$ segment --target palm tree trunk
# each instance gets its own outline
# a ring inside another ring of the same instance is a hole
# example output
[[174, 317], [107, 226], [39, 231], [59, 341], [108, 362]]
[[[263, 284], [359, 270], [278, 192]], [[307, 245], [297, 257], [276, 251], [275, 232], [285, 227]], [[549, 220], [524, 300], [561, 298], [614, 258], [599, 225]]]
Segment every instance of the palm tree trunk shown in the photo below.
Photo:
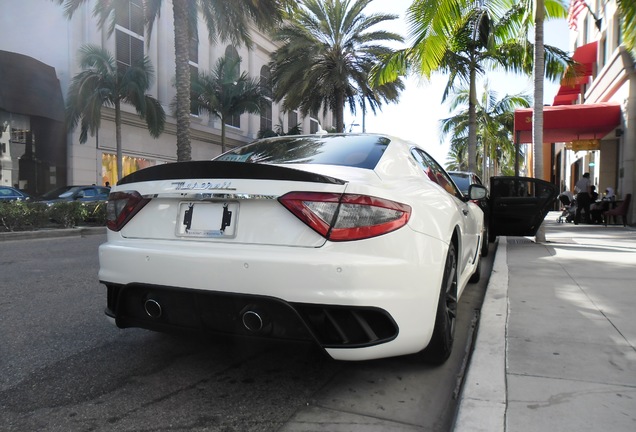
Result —
[[472, 172], [477, 172], [476, 166], [477, 146], [477, 132], [476, 109], [477, 104], [476, 77], [476, 68], [471, 64], [469, 86], [469, 114], [468, 147], [468, 169]]
[[221, 116], [221, 145], [222, 153], [225, 153], [226, 149], [225, 144], [226, 133], [226, 129], [225, 116]]
[[534, 178], [543, 178], [543, 105], [544, 89], [543, 85], [544, 81], [544, 0], [536, 0], [535, 17], [535, 35], [534, 58], [534, 97], [533, 120], [533, 134]]
[[337, 92], [336, 99], [335, 115], [336, 117], [336, 128], [338, 133], [344, 132], [344, 95], [341, 90]]
[[123, 176], [123, 162], [122, 141], [121, 118], [121, 106], [120, 101], [118, 98], [115, 102], [115, 117], [116, 139], [116, 151], [117, 173], [117, 183]]
[[[543, 178], [544, 163], [543, 162], [543, 104], [544, 90], [543, 86], [544, 80], [544, 19], [545, 13], [544, 4], [544, 0], [535, 0], [535, 36], [534, 59], [534, 98], [533, 121], [533, 138], [534, 160], [534, 178]], [[546, 242], [545, 227], [542, 223], [537, 232], [536, 237], [537, 242]]]
[[488, 177], [488, 161], [490, 156], [489, 153], [489, 149], [488, 142], [487, 140], [482, 138], [482, 146], [483, 146], [482, 150], [483, 154], [482, 161], [482, 173], [481, 177], [485, 182]]
[[176, 90], [177, 94], [176, 98], [177, 150], [177, 161], [187, 161], [191, 160], [190, 125], [190, 80], [189, 47], [188, 0], [173, 0], [173, 10], [175, 34], [176, 75]]

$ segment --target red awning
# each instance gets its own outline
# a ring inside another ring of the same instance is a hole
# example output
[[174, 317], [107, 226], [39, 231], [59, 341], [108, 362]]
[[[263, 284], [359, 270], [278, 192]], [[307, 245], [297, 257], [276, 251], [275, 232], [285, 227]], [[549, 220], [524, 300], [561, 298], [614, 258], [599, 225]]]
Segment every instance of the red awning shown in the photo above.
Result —
[[[567, 142], [586, 139], [602, 139], [621, 123], [621, 106], [616, 104], [580, 104], [578, 105], [570, 105], [548, 106], [544, 107], [544, 142], [548, 143], [555, 142]], [[532, 143], [532, 109], [516, 109], [514, 116], [514, 128], [518, 143]]]
[[571, 58], [579, 64], [578, 73], [578, 77], [572, 80], [562, 80], [561, 85], [553, 101], [553, 105], [563, 105], [570, 104], [577, 99], [579, 94], [583, 91], [583, 85], [589, 83], [589, 78], [593, 73], [594, 64], [596, 63], [597, 49], [597, 42], [595, 41], [577, 48]]

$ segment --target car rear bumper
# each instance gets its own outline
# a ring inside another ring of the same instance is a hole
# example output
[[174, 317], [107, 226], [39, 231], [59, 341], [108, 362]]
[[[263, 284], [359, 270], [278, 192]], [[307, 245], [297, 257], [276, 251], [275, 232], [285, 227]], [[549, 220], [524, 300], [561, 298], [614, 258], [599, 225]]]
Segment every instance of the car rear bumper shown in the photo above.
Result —
[[[406, 229], [368, 241], [375, 244], [365, 248], [374, 254], [359, 254], [361, 248], [347, 243], [327, 243], [323, 248], [294, 248], [274, 246], [214, 245], [196, 242], [155, 241], [122, 239], [109, 232], [109, 241], [100, 247], [100, 280], [108, 286], [108, 313], [120, 327], [141, 327], [156, 330], [185, 329], [302, 340], [314, 340], [334, 358], [344, 360], [363, 360], [418, 352], [428, 344], [433, 328], [443, 265], [435, 261], [446, 255], [446, 244]], [[146, 308], [157, 308], [153, 301], [159, 305], [162, 314], [153, 317]], [[252, 320], [263, 324], [252, 328], [244, 322]]]

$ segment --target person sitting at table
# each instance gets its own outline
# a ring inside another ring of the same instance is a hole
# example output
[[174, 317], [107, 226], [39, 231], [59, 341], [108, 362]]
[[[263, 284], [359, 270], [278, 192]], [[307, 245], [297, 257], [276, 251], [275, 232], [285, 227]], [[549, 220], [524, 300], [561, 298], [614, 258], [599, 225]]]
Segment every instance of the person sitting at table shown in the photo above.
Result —
[[603, 223], [603, 218], [602, 214], [606, 211], [610, 209], [610, 201], [615, 201], [616, 197], [614, 191], [612, 187], [607, 187], [605, 191], [605, 195], [599, 202], [598, 200], [591, 205], [590, 208], [592, 223]]
[[597, 202], [599, 195], [596, 191], [596, 186], [594, 185], [590, 185], [591, 193], [590, 191], [591, 199], [591, 203]]
[[594, 224], [603, 224], [603, 218], [602, 213], [606, 210], [604, 206], [608, 204], [604, 202], [595, 202], [590, 205], [590, 209], [591, 223]]
[[594, 224], [603, 223], [603, 213], [605, 210], [602, 203], [598, 199], [598, 192], [596, 192], [596, 186], [590, 184], [590, 194], [591, 198], [590, 211], [590, 222]]

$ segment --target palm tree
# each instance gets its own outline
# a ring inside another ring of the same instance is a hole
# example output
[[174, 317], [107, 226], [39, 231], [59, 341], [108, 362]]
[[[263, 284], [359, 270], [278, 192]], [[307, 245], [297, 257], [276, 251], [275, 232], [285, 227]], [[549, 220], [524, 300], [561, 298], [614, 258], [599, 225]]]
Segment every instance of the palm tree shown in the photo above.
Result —
[[[283, 9], [294, 9], [293, 1], [285, 0], [172, 0], [175, 37], [175, 71], [177, 100], [176, 105], [177, 139], [177, 160], [182, 161], [191, 160], [190, 125], [190, 93], [191, 81], [189, 64], [190, 42], [197, 33], [198, 12], [200, 11], [206, 24], [210, 41], [214, 42], [218, 39], [239, 45], [243, 43], [250, 47], [252, 42], [248, 31], [251, 20], [260, 28], [269, 28], [282, 17]], [[99, 18], [99, 27], [107, 25], [110, 33], [114, 30], [116, 21], [115, 10], [119, 2], [110, 0], [98, 0], [92, 13]], [[152, 33], [154, 23], [159, 17], [163, 0], [147, 0], [143, 2], [145, 22], [148, 35]], [[51, 0], [64, 5], [66, 15], [70, 18], [77, 9], [89, 0]]]
[[468, 171], [468, 167], [466, 154], [467, 146], [467, 138], [464, 136], [453, 136], [451, 138], [449, 151], [447, 155], [446, 168], [449, 171]]
[[274, 100], [278, 102], [284, 99], [283, 108], [287, 110], [299, 109], [302, 115], [314, 115], [320, 111], [332, 110], [335, 116], [337, 132], [344, 132], [344, 108], [346, 103], [354, 114], [359, 102], [364, 109], [369, 108], [374, 112], [384, 103], [398, 101], [399, 93], [404, 87], [401, 79], [392, 80], [374, 88], [370, 86], [368, 77], [373, 66], [383, 57], [393, 52], [381, 42], [402, 42], [402, 37], [395, 33], [371, 29], [375, 25], [398, 17], [390, 14], [364, 14], [364, 9], [373, 0], [302, 0], [300, 9], [288, 15], [288, 19], [274, 34], [274, 40], [282, 44], [273, 54], [270, 65], [274, 90]]
[[156, 138], [162, 133], [165, 123], [165, 113], [159, 101], [144, 93], [149, 89], [154, 78], [154, 71], [147, 57], [125, 69], [118, 67], [116, 61], [109, 52], [97, 46], [87, 45], [80, 48], [80, 66], [83, 71], [74, 76], [68, 90], [66, 106], [66, 118], [68, 127], [73, 131], [80, 123], [80, 143], [86, 143], [89, 131], [93, 137], [100, 127], [102, 107], [107, 106], [114, 108], [115, 112], [116, 142], [117, 174], [119, 180], [122, 175], [121, 103], [127, 103], [133, 106], [141, 118], [145, 120], [151, 136]]
[[[495, 174], [510, 173], [514, 165], [514, 144], [512, 139], [514, 119], [514, 111], [517, 107], [530, 107], [530, 98], [525, 94], [507, 95], [500, 99], [497, 93], [489, 88], [489, 84], [485, 81], [482, 93], [475, 107], [478, 144], [477, 149], [477, 160], [481, 162], [481, 167], [476, 170], [484, 179], [489, 177], [489, 167], [492, 162]], [[456, 114], [441, 121], [441, 138], [444, 139], [450, 135], [451, 153], [450, 162], [461, 161], [464, 169], [469, 170], [465, 158], [467, 151], [467, 141], [469, 125], [469, 103], [471, 95], [469, 89], [463, 87], [453, 93], [449, 107]]]
[[631, 51], [633, 56], [636, 58], [636, 3], [632, 0], [617, 0], [617, 4], [622, 17], [622, 32], [626, 48]]
[[[469, 86], [468, 163], [471, 171], [476, 171], [477, 139], [476, 116], [475, 108], [477, 104], [476, 87], [477, 77], [484, 74], [487, 68], [500, 68], [507, 71], [529, 74], [532, 70], [532, 60], [533, 44], [527, 40], [527, 32], [522, 39], [518, 31], [524, 10], [517, 0], [415, 0], [407, 12], [410, 25], [411, 46], [401, 50], [386, 58], [382, 65], [374, 71], [373, 79], [380, 84], [407, 73], [417, 73], [429, 79], [434, 72], [448, 72], [449, 78], [443, 97], [444, 101], [458, 82]], [[565, 52], [555, 47], [546, 46], [546, 75], [551, 79], [557, 79], [571, 60]], [[546, 4], [559, 2], [559, 0], [546, 0]]]
[[267, 102], [259, 82], [255, 79], [248, 76], [246, 72], [239, 73], [239, 66], [240, 58], [222, 57], [217, 60], [213, 70], [209, 73], [203, 72], [194, 80], [192, 88], [192, 106], [198, 111], [204, 111], [216, 116], [221, 120], [221, 138], [222, 152], [225, 152], [226, 124], [232, 116], [242, 114], [246, 112], [253, 113], [259, 113], [263, 104]]

